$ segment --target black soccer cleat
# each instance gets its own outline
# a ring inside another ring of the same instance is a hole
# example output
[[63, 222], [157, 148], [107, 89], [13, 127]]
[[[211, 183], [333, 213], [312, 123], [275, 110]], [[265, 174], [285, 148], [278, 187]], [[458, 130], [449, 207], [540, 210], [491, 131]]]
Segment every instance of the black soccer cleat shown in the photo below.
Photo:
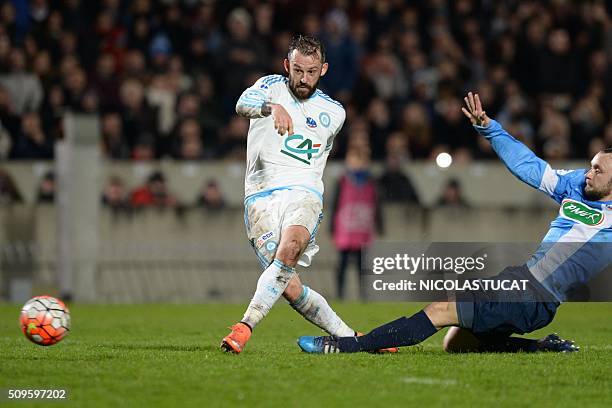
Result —
[[538, 351], [551, 352], [561, 352], [565, 353], [572, 352], [577, 352], [580, 350], [580, 346], [575, 345], [574, 341], [560, 338], [557, 333], [553, 333], [539, 340], [537, 344]]

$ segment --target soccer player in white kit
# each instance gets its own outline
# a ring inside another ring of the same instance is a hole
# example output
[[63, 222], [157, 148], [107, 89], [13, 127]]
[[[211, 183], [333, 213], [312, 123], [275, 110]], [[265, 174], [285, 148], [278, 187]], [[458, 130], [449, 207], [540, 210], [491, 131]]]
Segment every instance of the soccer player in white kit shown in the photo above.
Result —
[[254, 295], [241, 321], [231, 327], [231, 333], [223, 338], [221, 346], [225, 351], [240, 353], [249, 339], [254, 328], [266, 315], [282, 294], [294, 309], [312, 323], [335, 336], [353, 336], [358, 334], [343, 322], [320, 294], [302, 284], [295, 270], [297, 264], [308, 267], [319, 248], [315, 243], [315, 235], [322, 216], [323, 172], [334, 139], [342, 127], [345, 119], [345, 111], [342, 105], [317, 89], [320, 79], [328, 70], [323, 47], [319, 40], [311, 36], [297, 35], [290, 40], [288, 56], [283, 63], [288, 76], [276, 75], [264, 76], [243, 92], [236, 105], [236, 113], [250, 119], [247, 144], [247, 165], [245, 183], [245, 221], [248, 237], [263, 269]]

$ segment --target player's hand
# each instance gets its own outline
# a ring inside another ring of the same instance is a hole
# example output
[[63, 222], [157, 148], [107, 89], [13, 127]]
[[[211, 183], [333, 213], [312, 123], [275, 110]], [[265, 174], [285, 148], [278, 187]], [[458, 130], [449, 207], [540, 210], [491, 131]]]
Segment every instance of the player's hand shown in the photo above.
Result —
[[291, 117], [282, 105], [276, 104], [272, 104], [271, 110], [271, 114], [273, 118], [274, 122], [274, 127], [282, 137], [286, 132], [289, 136], [293, 134], [293, 125]]
[[470, 120], [473, 125], [484, 127], [488, 126], [490, 122], [490, 118], [487, 116], [485, 111], [483, 111], [481, 102], [478, 93], [474, 94], [470, 91], [467, 96], [463, 98], [468, 108], [462, 107], [462, 110], [466, 117]]

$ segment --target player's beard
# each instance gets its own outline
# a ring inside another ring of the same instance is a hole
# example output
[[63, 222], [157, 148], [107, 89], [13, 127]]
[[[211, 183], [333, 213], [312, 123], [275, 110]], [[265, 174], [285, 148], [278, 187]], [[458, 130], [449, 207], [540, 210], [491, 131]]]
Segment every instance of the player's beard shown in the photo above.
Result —
[[299, 81], [295, 82], [291, 76], [289, 77], [289, 87], [292, 92], [297, 98], [301, 100], [305, 100], [309, 98], [313, 95], [319, 85], [320, 77], [315, 84], [311, 87], [307, 85], [299, 83]]
[[584, 194], [587, 199], [591, 201], [598, 201], [612, 193], [612, 178], [605, 187], [598, 189], [588, 185], [589, 184], [585, 185], [584, 190]]

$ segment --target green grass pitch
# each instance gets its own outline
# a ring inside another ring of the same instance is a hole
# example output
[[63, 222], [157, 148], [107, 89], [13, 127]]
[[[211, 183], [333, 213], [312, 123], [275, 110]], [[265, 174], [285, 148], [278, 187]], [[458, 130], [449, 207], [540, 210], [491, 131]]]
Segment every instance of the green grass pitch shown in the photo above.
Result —
[[[442, 332], [417, 347], [402, 349], [398, 355], [306, 355], [294, 343], [299, 335], [320, 333], [318, 329], [306, 322], [285, 304], [279, 304], [258, 328], [244, 352], [238, 356], [221, 353], [218, 346], [229, 325], [242, 315], [244, 305], [176, 305], [96, 306], [72, 305], [73, 330], [65, 340], [53, 347], [41, 347], [28, 342], [18, 329], [19, 306], [0, 304], [0, 406], [41, 406], [41, 402], [6, 402], [7, 389], [63, 388], [69, 391], [69, 401], [48, 403], [54, 407], [67, 406], [91, 407], [102, 406], [238, 406], [407, 406], [486, 406], [507, 407], [612, 406], [612, 303], [563, 304], [553, 324], [531, 336], [540, 336], [555, 331], [581, 345], [581, 352], [572, 354], [498, 354], [448, 355], [441, 350]], [[347, 322], [364, 331], [402, 315], [415, 313], [419, 304], [336, 304], [336, 310]]]

